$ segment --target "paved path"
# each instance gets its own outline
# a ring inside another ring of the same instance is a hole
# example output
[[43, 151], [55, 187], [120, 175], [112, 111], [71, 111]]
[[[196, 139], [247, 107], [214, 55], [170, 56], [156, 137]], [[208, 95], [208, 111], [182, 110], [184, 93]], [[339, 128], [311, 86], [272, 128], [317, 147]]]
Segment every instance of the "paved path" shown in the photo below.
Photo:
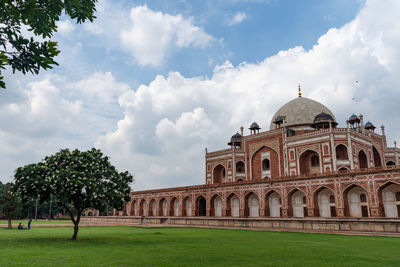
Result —
[[[400, 233], [382, 232], [373, 232], [351, 231], [329, 231], [317, 230], [295, 229], [273, 228], [266, 228], [244, 227], [226, 227], [208, 226], [186, 225], [157, 224], [147, 224], [143, 225], [136, 223], [111, 222], [109, 223], [82, 223], [78, 226], [83, 227], [108, 226], [117, 226], [121, 225], [125, 226], [144, 227], [148, 228], [157, 227], [192, 227], [196, 228], [219, 229], [233, 229], [248, 230], [263, 231], [286, 232], [291, 232], [314, 233], [333, 234], [346, 235], [369, 236], [381, 236], [396, 237], [400, 237]], [[73, 224], [32, 224], [31, 228], [42, 227], [73, 227]], [[0, 224], [0, 227], [6, 228], [8, 224]], [[13, 227], [17, 227], [19, 224], [13, 224]]]

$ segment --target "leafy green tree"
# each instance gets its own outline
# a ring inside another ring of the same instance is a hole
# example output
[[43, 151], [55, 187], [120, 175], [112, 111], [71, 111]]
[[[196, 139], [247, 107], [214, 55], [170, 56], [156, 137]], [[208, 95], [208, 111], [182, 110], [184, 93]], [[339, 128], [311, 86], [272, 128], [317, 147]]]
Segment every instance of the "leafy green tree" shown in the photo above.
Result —
[[[77, 21], [77, 23], [82, 23], [88, 20], [92, 22], [94, 18], [96, 0], [0, 0], [0, 87], [5, 88], [5, 84], [1, 75], [1, 69], [4, 69], [8, 65], [12, 68], [13, 72], [20, 71], [24, 74], [30, 72], [34, 74], [38, 74], [40, 69], [48, 69], [57, 64], [54, 58], [60, 52], [57, 48], [57, 43], [49, 39], [57, 29], [56, 23], [64, 11], [66, 15]], [[45, 40], [37, 41], [32, 38], [25, 37], [20, 31], [24, 26], [35, 35], [40, 36]]]
[[3, 189], [3, 193], [0, 197], [0, 207], [2, 212], [7, 219], [8, 221], [8, 228], [11, 229], [12, 227], [12, 219], [18, 214], [19, 208], [17, 197], [13, 194], [12, 187], [12, 183], [8, 183], [4, 185]]
[[51, 194], [55, 196], [57, 204], [65, 209], [74, 224], [74, 232], [71, 240], [76, 240], [79, 228], [79, 223], [84, 210], [88, 208], [92, 208], [102, 210], [108, 205], [119, 210], [123, 207], [124, 203], [130, 200], [130, 188], [129, 184], [133, 182], [133, 176], [126, 172], [118, 172], [115, 167], [111, 164], [108, 157], [103, 155], [101, 151], [93, 148], [91, 150], [82, 152], [78, 150], [72, 150], [64, 149], [51, 156], [46, 157], [43, 161], [36, 164], [31, 164], [21, 167], [16, 170], [14, 175], [16, 192], [21, 198], [23, 202], [31, 201], [38, 197], [41, 203], [49, 200]]

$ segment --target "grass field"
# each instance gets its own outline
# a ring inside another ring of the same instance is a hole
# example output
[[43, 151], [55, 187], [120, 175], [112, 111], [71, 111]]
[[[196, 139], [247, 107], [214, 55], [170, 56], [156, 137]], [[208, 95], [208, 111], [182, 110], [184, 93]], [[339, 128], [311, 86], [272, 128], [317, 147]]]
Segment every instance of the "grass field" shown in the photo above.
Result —
[[388, 237], [345, 236], [339, 235], [295, 233], [237, 230], [185, 228], [147, 228], [123, 226], [113, 226], [111, 227], [81, 227], [77, 241], [68, 240], [72, 234], [72, 227], [64, 227], [34, 228], [29, 231], [10, 230], [0, 227], [0, 266], [116, 266], [400, 266], [400, 238]]

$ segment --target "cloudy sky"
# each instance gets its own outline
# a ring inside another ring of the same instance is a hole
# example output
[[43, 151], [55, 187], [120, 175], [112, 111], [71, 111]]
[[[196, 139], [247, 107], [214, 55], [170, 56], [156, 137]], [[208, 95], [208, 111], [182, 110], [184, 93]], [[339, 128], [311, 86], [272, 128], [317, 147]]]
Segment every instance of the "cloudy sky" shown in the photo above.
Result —
[[19, 166], [38, 161], [62, 148], [90, 149], [93, 145], [109, 155], [120, 171], [129, 170], [137, 180], [133, 186], [135, 190], [199, 184], [204, 183], [204, 149], [211, 151], [227, 148], [226, 141], [243, 126], [247, 129], [251, 122], [257, 121], [263, 130], [268, 130], [271, 117], [279, 107], [297, 96], [297, 83], [302, 85], [303, 95], [321, 102], [331, 109], [341, 126], [345, 127], [345, 120], [353, 113], [362, 114], [377, 126], [384, 124], [390, 146], [400, 135], [399, 101], [400, 97], [400, 0], [314, 0], [300, 1], [278, 0], [215, 0], [193, 1], [180, 0], [129, 1], [103, 0], [97, 6], [96, 22], [79, 25], [63, 17], [54, 38], [62, 51], [57, 60], [60, 65], [37, 76], [5, 73], [8, 89], [0, 91], [0, 178], [2, 182], [11, 180], [15, 169]]

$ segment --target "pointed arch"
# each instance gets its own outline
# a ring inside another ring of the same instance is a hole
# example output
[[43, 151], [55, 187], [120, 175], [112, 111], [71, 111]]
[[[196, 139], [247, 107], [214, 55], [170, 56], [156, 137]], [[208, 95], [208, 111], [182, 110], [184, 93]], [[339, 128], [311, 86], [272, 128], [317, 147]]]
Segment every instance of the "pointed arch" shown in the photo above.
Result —
[[192, 201], [190, 197], [188, 196], [187, 196], [183, 198], [182, 203], [182, 215], [185, 216], [192, 216]]
[[221, 217], [222, 215], [222, 199], [219, 194], [215, 194], [211, 197], [210, 202], [210, 212], [211, 212], [210, 216]]
[[378, 150], [374, 145], [373, 147], [373, 155], [375, 167], [382, 167], [382, 163], [380, 154]]
[[301, 190], [297, 188], [294, 189], [289, 192], [288, 197], [288, 212], [290, 217], [306, 217], [307, 215], [307, 201], [306, 194]]
[[336, 159], [339, 160], [348, 160], [349, 158], [348, 153], [348, 149], [346, 145], [342, 144], [338, 144], [335, 148], [336, 154]]
[[343, 192], [343, 196], [345, 212], [345, 216], [352, 217], [369, 217], [369, 203], [367, 190], [361, 186], [357, 184], [351, 184], [345, 188]]
[[302, 175], [306, 175], [314, 173], [320, 173], [322, 164], [321, 163], [321, 159], [320, 154], [316, 151], [311, 149], [307, 149], [300, 154], [298, 158], [299, 159], [300, 173]]
[[147, 203], [145, 199], [143, 199], [140, 201], [139, 210], [139, 216], [147, 216]]
[[278, 153], [275, 149], [267, 145], [263, 145], [256, 150], [250, 157], [250, 176], [252, 180], [260, 180], [266, 178], [272, 178], [280, 176], [281, 172], [280, 167], [280, 162], [279, 158]]
[[152, 199], [151, 199], [149, 203], [149, 207], [148, 207], [149, 209], [148, 216], [156, 216], [156, 202], [154, 198]]
[[260, 207], [260, 205], [259, 196], [254, 192], [251, 191], [246, 194], [244, 199], [245, 204], [244, 215], [246, 217], [259, 217], [260, 211], [259, 213]]
[[227, 196], [225, 204], [226, 208], [226, 216], [235, 217], [239, 217], [240, 213], [240, 200], [237, 194], [233, 193], [232, 193]]
[[162, 216], [168, 216], [168, 203], [166, 199], [167, 198], [161, 198], [159, 202], [159, 214], [157, 215]]
[[203, 195], [199, 195], [196, 199], [196, 216], [206, 216], [207, 204], [206, 199]]
[[131, 203], [130, 216], [137, 216], [137, 201], [135, 198]]
[[270, 217], [280, 217], [282, 216], [281, 205], [282, 200], [281, 196], [278, 192], [274, 190], [271, 190], [265, 194], [265, 216]]
[[224, 182], [225, 181], [225, 177], [226, 173], [225, 168], [223, 165], [219, 164], [218, 165], [214, 167], [213, 172], [213, 184], [220, 184]]
[[400, 184], [390, 181], [382, 185], [378, 188], [378, 195], [379, 205], [382, 212], [382, 215], [389, 218], [396, 218], [400, 217]]
[[330, 188], [325, 186], [322, 186], [315, 190], [313, 195], [315, 211], [315, 216], [324, 217], [336, 217], [336, 203], [334, 191]]
[[369, 164], [368, 163], [368, 159], [366, 153], [361, 149], [358, 154], [358, 158], [359, 168], [361, 169], [368, 168]]

